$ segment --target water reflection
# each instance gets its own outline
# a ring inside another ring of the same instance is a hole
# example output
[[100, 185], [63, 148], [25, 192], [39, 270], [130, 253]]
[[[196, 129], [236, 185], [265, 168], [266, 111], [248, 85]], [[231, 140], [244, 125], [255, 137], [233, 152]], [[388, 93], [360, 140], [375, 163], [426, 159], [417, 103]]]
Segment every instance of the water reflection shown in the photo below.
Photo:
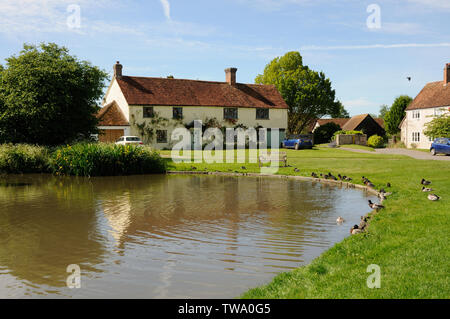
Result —
[[[44, 175], [4, 176], [0, 184], [0, 297], [28, 296], [120, 297], [168, 298], [185, 297], [235, 297], [248, 288], [268, 281], [275, 273], [296, 267], [311, 260], [333, 244], [347, 236], [350, 224], [358, 222], [359, 216], [369, 211], [365, 194], [361, 192], [288, 179], [249, 177], [203, 176], [143, 176], [92, 178], [60, 178]], [[82, 289], [70, 290], [65, 287], [66, 267], [70, 264], [80, 264], [82, 271]], [[350, 223], [337, 227], [335, 221], [340, 214]]]

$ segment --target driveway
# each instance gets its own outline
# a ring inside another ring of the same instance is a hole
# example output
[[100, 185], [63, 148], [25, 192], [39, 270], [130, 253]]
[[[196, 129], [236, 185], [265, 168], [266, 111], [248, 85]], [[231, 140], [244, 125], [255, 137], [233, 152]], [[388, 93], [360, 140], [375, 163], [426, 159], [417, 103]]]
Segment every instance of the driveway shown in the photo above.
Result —
[[416, 159], [427, 160], [433, 160], [450, 161], [450, 156], [440, 155], [433, 156], [429, 153], [425, 152], [412, 150], [408, 149], [395, 148], [375, 149], [375, 152], [350, 148], [340, 147], [340, 149], [354, 152], [363, 153], [374, 154], [374, 153], [378, 154], [401, 155], [405, 155]]

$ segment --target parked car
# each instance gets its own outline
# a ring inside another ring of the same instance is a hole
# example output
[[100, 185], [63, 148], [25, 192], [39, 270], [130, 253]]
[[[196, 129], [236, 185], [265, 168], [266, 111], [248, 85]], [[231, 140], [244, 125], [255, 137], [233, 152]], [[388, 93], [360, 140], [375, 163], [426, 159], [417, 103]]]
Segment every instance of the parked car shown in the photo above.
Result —
[[436, 138], [432, 144], [431, 143], [430, 151], [432, 155], [435, 155], [439, 153], [446, 154], [450, 154], [450, 138]]
[[312, 148], [313, 146], [313, 141], [311, 135], [289, 135], [283, 140], [282, 144], [282, 148], [292, 148], [296, 150], [298, 150], [302, 148]]
[[120, 145], [142, 145], [144, 144], [139, 137], [135, 136], [122, 136], [117, 140], [115, 144]]

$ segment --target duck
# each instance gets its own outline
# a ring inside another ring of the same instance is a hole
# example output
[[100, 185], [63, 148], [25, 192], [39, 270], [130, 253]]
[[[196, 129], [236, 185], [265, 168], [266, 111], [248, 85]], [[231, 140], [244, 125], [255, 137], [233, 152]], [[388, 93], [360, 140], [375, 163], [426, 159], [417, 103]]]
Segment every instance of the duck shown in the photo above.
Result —
[[193, 166], [191, 166], [192, 171], [193, 170], [197, 170], [197, 167]]
[[374, 203], [370, 200], [368, 200], [369, 206], [369, 207], [373, 209], [377, 209], [384, 208], [384, 206], [383, 205]]
[[421, 184], [424, 185], [430, 185], [431, 183], [431, 181], [428, 181], [423, 178], [422, 177]]
[[387, 188], [390, 188], [391, 186], [392, 185], [388, 182], [386, 185]]
[[369, 187], [374, 188], [375, 186], [372, 182], [368, 181], [366, 185]]
[[384, 196], [385, 193], [380, 193], [379, 192], [378, 197], [381, 201], [384, 201], [386, 198], [385, 194]]
[[298, 168], [294, 168], [294, 172], [300, 172], [300, 170]]
[[431, 188], [427, 188], [423, 186], [422, 188], [422, 192], [429, 192], [434, 190]]
[[361, 233], [362, 232], [360, 228], [359, 230], [359, 226], [355, 224], [350, 230], [350, 234], [354, 235], [355, 234]]
[[337, 176], [336, 178], [335, 176], [331, 174], [331, 172], [328, 173], [329, 178], [334, 179], [332, 180], [337, 180]]
[[343, 217], [339, 216], [336, 221], [337, 224], [341, 224], [345, 221]]
[[436, 201], [440, 199], [440, 197], [438, 195], [434, 194], [428, 194], [428, 199], [431, 201]]
[[352, 181], [352, 178], [348, 177], [343, 178], [347, 181]]
[[312, 172], [311, 176], [315, 178], [318, 178], [318, 175], [314, 172]]
[[382, 188], [378, 191], [381, 193], [386, 193], [384, 188]]
[[247, 168], [244, 166], [241, 167], [242, 170], [246, 170]]

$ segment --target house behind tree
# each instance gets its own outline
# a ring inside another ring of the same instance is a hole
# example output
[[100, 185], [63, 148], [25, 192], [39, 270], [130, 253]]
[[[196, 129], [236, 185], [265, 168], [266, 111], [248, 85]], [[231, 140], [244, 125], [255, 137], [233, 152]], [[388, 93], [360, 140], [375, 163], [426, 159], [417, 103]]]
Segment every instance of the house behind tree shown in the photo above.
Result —
[[133, 135], [141, 137], [144, 142], [158, 149], [169, 148], [174, 144], [170, 139], [172, 131], [178, 127], [190, 127], [195, 120], [202, 120], [203, 124], [208, 123], [214, 123], [223, 127], [267, 128], [269, 133], [271, 129], [280, 129], [280, 141], [284, 138], [288, 120], [288, 106], [274, 85], [244, 84], [236, 82], [236, 68], [229, 68], [225, 70], [226, 76], [226, 82], [219, 82], [165, 78], [126, 76], [122, 75], [122, 66], [118, 61], [114, 66], [114, 76], [103, 100], [103, 107], [98, 114], [100, 134], [99, 140], [105, 142], [114, 142], [118, 136], [127, 135]]
[[425, 136], [423, 132], [426, 128], [425, 124], [431, 121], [435, 118], [442, 115], [450, 113], [450, 63], [446, 63], [444, 70], [444, 80], [442, 81], [432, 82], [427, 84], [410, 104], [406, 109], [406, 115], [400, 124], [401, 132], [401, 140], [408, 148], [415, 147], [425, 149], [431, 148], [432, 138]]

